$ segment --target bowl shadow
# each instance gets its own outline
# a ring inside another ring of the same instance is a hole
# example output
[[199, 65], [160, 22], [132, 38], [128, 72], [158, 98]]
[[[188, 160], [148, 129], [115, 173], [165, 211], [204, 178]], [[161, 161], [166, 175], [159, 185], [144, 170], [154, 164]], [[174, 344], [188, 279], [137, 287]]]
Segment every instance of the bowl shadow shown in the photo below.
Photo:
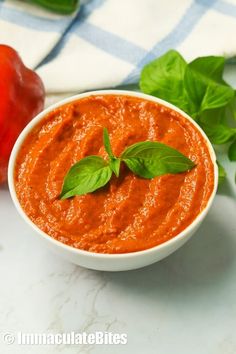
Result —
[[192, 238], [182, 248], [163, 260], [147, 267], [141, 269], [125, 272], [111, 273], [107, 273], [108, 280], [114, 286], [129, 288], [134, 293], [138, 292], [147, 293], [151, 296], [161, 292], [167, 293], [172, 291], [182, 293], [188, 291], [198, 297], [199, 292], [209, 291], [209, 286], [214, 292], [218, 285], [219, 289], [222, 279], [228, 275], [236, 257], [236, 252], [235, 245], [232, 245], [232, 240], [227, 234], [223, 226], [219, 221], [215, 219], [213, 214], [209, 214], [203, 224]]

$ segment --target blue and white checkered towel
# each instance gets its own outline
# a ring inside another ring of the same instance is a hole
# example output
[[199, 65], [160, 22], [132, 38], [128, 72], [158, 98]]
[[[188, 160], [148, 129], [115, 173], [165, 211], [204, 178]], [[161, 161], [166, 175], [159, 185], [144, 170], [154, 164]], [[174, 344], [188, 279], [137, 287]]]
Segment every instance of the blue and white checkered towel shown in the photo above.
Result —
[[23, 2], [15, 0], [0, 1], [0, 42], [8, 44], [17, 49], [27, 65], [32, 68], [36, 68], [43, 79], [48, 92], [77, 92], [92, 89], [113, 87], [124, 84], [137, 82], [141, 68], [147, 63], [171, 48], [176, 48], [189, 60], [202, 55], [225, 55], [229, 57], [236, 55], [236, 0], [89, 0], [82, 2], [80, 11], [72, 16], [58, 16]]

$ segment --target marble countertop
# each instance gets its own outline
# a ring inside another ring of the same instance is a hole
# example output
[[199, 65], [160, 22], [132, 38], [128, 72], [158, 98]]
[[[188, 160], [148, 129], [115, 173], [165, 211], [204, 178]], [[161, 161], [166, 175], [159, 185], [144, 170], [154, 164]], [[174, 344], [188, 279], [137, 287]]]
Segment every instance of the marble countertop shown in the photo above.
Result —
[[[30, 346], [8, 345], [0, 341], [0, 352], [4, 354], [34, 354], [43, 353], [52, 354], [59, 353], [72, 354], [87, 353], [104, 354], [108, 353], [117, 354], [143, 353], [154, 354], [232, 354], [236, 352], [236, 339], [235, 335], [236, 317], [236, 194], [234, 182], [235, 164], [230, 164], [220, 150], [219, 157], [226, 168], [230, 171], [227, 183], [221, 188], [205, 221], [193, 238], [179, 250], [164, 260], [148, 267], [134, 271], [114, 273], [98, 272], [81, 268], [65, 261], [52, 253], [20, 218], [12, 203], [6, 185], [0, 189], [0, 277], [1, 281], [0, 294], [0, 332], [16, 333], [19, 331], [28, 333], [45, 332], [88, 332], [103, 331], [119, 333], [127, 333], [128, 341], [127, 345], [66, 345]], [[235, 66], [229, 77], [236, 83]]]

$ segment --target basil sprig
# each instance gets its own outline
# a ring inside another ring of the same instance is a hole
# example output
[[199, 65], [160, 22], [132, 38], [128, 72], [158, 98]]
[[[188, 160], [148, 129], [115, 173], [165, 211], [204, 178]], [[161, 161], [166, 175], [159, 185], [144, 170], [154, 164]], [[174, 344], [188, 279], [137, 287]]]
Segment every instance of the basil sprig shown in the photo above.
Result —
[[149, 179], [165, 174], [174, 174], [184, 172], [192, 169], [196, 164], [177, 150], [162, 143], [147, 141], [137, 143], [130, 146], [124, 150], [120, 157], [114, 156], [111, 145], [108, 132], [105, 127], [103, 130], [103, 140], [105, 149], [108, 155], [108, 161], [99, 156], [89, 156], [82, 159], [72, 166], [65, 177], [60, 198], [65, 199], [78, 195], [90, 193], [106, 185], [111, 178], [113, 173], [118, 177], [120, 172], [120, 165], [123, 160], [126, 165], [135, 175]]
[[[228, 152], [228, 156], [231, 161], [236, 161], [236, 130], [234, 121], [236, 118], [236, 91], [227, 83], [223, 80], [223, 73], [225, 65], [225, 58], [220, 56], [210, 56], [200, 57], [189, 63], [175, 50], [169, 50], [168, 52], [144, 66], [141, 74], [140, 83], [140, 87], [143, 92], [153, 95], [168, 101], [179, 107], [191, 116], [203, 129], [213, 144], [223, 144], [231, 142]], [[226, 172], [219, 169], [222, 181], [225, 178]]]

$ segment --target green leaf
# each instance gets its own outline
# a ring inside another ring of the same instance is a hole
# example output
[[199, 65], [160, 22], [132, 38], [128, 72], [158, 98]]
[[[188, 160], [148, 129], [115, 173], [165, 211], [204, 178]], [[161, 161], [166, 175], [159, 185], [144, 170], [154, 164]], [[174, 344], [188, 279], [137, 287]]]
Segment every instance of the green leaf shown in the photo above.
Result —
[[217, 161], [218, 169], [218, 185], [221, 185], [224, 181], [227, 175], [225, 170], [223, 166]]
[[225, 84], [227, 85], [223, 79], [223, 74], [225, 63], [225, 58], [221, 56], [204, 56], [206, 57], [201, 57], [197, 58], [188, 64], [189, 67], [200, 74], [201, 74], [221, 84]]
[[103, 141], [105, 149], [107, 153], [110, 158], [114, 158], [114, 156], [112, 150], [109, 136], [107, 128], [103, 128]]
[[204, 111], [200, 114], [198, 122], [199, 122], [203, 129], [202, 123], [203, 125], [205, 124], [211, 126], [217, 125], [223, 123], [225, 120], [227, 108], [229, 106], [225, 106], [225, 107], [218, 108]]
[[115, 157], [111, 159], [109, 164], [110, 166], [110, 167], [115, 174], [117, 178], [118, 177], [119, 177], [120, 168], [120, 164], [121, 162], [120, 158], [115, 158]]
[[191, 112], [189, 113], [196, 117], [198, 115], [203, 111], [217, 108], [225, 106], [231, 101], [234, 96], [234, 92], [232, 88], [223, 84], [220, 84], [217, 82], [195, 70], [191, 66], [187, 66], [185, 73], [184, 82], [185, 89], [188, 94], [188, 97], [190, 101]]
[[226, 106], [234, 96], [233, 90], [223, 79], [223, 72], [225, 64], [225, 57], [209, 56], [198, 58], [188, 64], [185, 74], [185, 88], [188, 94], [193, 105], [195, 105], [195, 109], [196, 115], [206, 110], [209, 110]]
[[230, 117], [234, 119], [235, 121], [236, 119], [236, 91], [233, 92], [235, 92], [235, 96], [234, 97], [229, 104], [227, 108], [228, 108], [228, 110], [230, 113]]
[[144, 67], [141, 73], [140, 85], [141, 91], [158, 97], [168, 101], [176, 105], [181, 108], [185, 111], [188, 111], [188, 98], [184, 89], [184, 84], [183, 82], [185, 71], [187, 64], [183, 58], [178, 52], [174, 50], [170, 50], [165, 54], [157, 59], [151, 62]]
[[236, 135], [236, 128], [232, 128], [224, 124], [212, 124], [200, 123], [201, 127], [202, 127], [212, 143], [217, 145], [224, 144], [228, 142], [233, 139]]
[[120, 164], [120, 159], [115, 157], [112, 151], [109, 135], [107, 128], [104, 128], [103, 131], [103, 140], [105, 149], [108, 154], [108, 155], [110, 159], [109, 164], [113, 172], [114, 172], [117, 178], [119, 176]]
[[236, 161], [236, 140], [234, 140], [234, 141], [230, 146], [228, 152], [228, 156], [231, 162], [232, 161]]
[[134, 144], [129, 147], [122, 153], [121, 158], [125, 163], [131, 171], [139, 176], [146, 178], [151, 178], [162, 175], [168, 173], [174, 173], [172, 174], [183, 172], [191, 169], [195, 166], [194, 162], [189, 159], [177, 150], [170, 147], [162, 143], [146, 141]]
[[28, 0], [29, 2], [37, 4], [46, 8], [51, 11], [62, 14], [70, 14], [74, 12], [79, 6], [80, 1], [78, 0], [33, 0]]
[[84, 158], [77, 163], [72, 166], [66, 176], [64, 182], [60, 198], [65, 199], [76, 195], [80, 195], [92, 192], [102, 187], [107, 184], [110, 179], [112, 175], [112, 171], [109, 165], [101, 157], [97, 156], [89, 156]]
[[203, 112], [204, 110], [217, 108], [226, 106], [232, 99], [234, 96], [234, 91], [229, 87], [215, 83], [211, 83], [209, 82], [206, 88], [205, 94], [202, 102], [201, 103], [200, 111]]
[[[213, 144], [224, 144], [235, 138], [236, 134], [236, 128], [230, 126], [229, 122], [236, 118], [236, 91], [227, 83], [223, 80], [223, 73], [225, 65], [225, 57], [212, 56], [200, 57], [187, 64], [182, 56], [177, 51], [171, 50], [145, 66], [142, 71], [140, 81], [140, 87], [143, 92], [159, 97], [172, 103], [182, 109], [199, 123], [210, 139]], [[125, 162], [130, 168], [137, 171], [140, 170], [144, 174], [143, 170], [144, 166], [147, 176], [152, 176], [151, 168], [147, 169], [143, 161], [137, 159]], [[236, 160], [235, 151], [236, 142], [233, 142], [229, 149], [229, 159], [234, 161]]]
[[140, 82], [140, 87], [143, 92], [159, 97], [174, 104], [189, 114], [196, 119], [202, 111], [218, 108], [227, 105], [234, 96], [234, 90], [223, 80], [222, 75], [225, 63], [225, 59], [221, 57], [208, 56], [199, 58], [187, 65], [185, 61], [177, 51], [169, 50], [166, 54], [146, 65], [142, 70]]

